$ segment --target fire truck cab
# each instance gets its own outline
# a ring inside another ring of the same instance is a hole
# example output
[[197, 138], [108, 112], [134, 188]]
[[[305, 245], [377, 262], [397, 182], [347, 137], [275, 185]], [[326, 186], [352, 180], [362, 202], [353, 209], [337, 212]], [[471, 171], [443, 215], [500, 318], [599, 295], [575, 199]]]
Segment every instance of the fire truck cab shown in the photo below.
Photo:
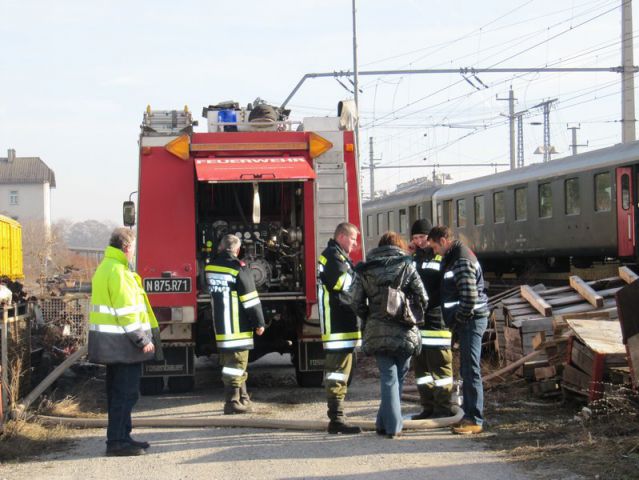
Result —
[[[194, 384], [195, 357], [216, 353], [210, 299], [203, 269], [213, 258], [223, 235], [233, 233], [242, 239], [240, 257], [249, 267], [255, 279], [267, 325], [264, 335], [255, 337], [255, 347], [250, 356], [251, 361], [271, 352], [290, 353], [300, 386], [320, 386], [323, 379], [323, 353], [317, 307], [316, 276], [317, 259], [338, 223], [345, 221], [360, 226], [360, 217], [354, 137], [344, 121], [348, 108], [342, 108], [341, 117], [306, 118], [301, 122], [290, 121], [286, 110], [267, 105], [258, 100], [244, 108], [231, 101], [203, 108], [208, 132], [196, 133], [190, 110], [146, 110], [141, 127], [137, 216], [132, 202], [125, 202], [125, 225], [137, 224], [137, 268], [159, 323], [166, 357], [164, 361], [144, 363], [141, 387], [142, 394], [158, 394], [166, 387], [173, 392], [190, 391]], [[361, 252], [356, 252], [354, 261], [361, 259]]]

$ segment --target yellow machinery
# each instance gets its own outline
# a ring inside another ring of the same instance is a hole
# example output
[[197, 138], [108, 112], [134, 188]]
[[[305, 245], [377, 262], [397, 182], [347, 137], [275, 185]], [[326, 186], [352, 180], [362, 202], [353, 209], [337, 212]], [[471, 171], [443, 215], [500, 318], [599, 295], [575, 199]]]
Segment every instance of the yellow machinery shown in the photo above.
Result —
[[22, 227], [18, 222], [8, 217], [0, 215], [0, 276], [6, 276], [13, 280], [24, 278], [23, 269], [22, 234]]

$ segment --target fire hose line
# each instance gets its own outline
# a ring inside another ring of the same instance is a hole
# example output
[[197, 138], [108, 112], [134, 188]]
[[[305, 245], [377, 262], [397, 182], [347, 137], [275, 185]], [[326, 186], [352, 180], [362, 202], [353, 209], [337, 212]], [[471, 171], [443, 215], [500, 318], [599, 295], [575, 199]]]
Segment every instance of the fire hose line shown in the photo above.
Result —
[[[221, 417], [181, 417], [163, 418], [153, 417], [132, 419], [133, 427], [160, 428], [194, 428], [229, 427], [307, 431], [326, 431], [327, 425], [326, 421], [298, 420], [283, 420], [243, 417]], [[452, 406], [451, 410], [454, 415], [450, 417], [433, 419], [417, 420], [404, 420], [403, 425], [403, 430], [424, 430], [448, 427], [460, 422], [463, 416], [463, 410], [457, 406]], [[42, 423], [50, 425], [62, 425], [77, 428], [102, 428], [107, 426], [107, 418], [76, 418], [44, 416], [38, 415], [33, 417]], [[359, 426], [364, 430], [374, 431], [376, 427], [374, 421], [358, 420], [349, 419], [349, 423]]]
[[[159, 418], [153, 417], [132, 419], [133, 427], [166, 428], [187, 428], [232, 427], [274, 429], [319, 431], [325, 431], [327, 427], [326, 421], [296, 420], [280, 420], [234, 416], [232, 417], [209, 417], [201, 418], [183, 417]], [[83, 347], [68, 358], [44, 379], [12, 412], [12, 418], [23, 418], [27, 416], [27, 409], [61, 374], [86, 353], [86, 347]], [[405, 420], [403, 426], [407, 430], [423, 430], [448, 427], [460, 422], [463, 417], [464, 412], [458, 405], [452, 405], [451, 410], [452, 416], [444, 418], [417, 420]], [[30, 417], [45, 424], [56, 425], [63, 425], [78, 428], [101, 428], [107, 426], [107, 418], [76, 418], [35, 415]], [[375, 422], [363, 420], [349, 420], [349, 422], [360, 427], [365, 430], [375, 430]], [[414, 401], [419, 397], [407, 395], [401, 398], [410, 401]]]

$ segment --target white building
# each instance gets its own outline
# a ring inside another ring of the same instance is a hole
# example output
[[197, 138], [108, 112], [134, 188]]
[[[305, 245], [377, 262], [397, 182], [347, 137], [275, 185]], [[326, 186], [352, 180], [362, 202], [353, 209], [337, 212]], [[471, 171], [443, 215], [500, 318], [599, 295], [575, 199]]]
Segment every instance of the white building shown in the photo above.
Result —
[[56, 187], [55, 174], [39, 157], [16, 157], [15, 150], [9, 148], [7, 157], [0, 157], [0, 213], [15, 219], [21, 222], [42, 220], [46, 231], [48, 231], [51, 223], [51, 189]]

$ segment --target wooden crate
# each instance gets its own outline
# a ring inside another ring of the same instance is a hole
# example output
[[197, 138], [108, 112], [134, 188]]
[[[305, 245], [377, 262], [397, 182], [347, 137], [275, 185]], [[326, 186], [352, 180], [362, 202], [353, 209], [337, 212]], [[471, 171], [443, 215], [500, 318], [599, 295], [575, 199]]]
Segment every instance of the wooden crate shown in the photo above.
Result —
[[[565, 367], [563, 378], [567, 388], [587, 396], [590, 402], [601, 398], [605, 389], [605, 382], [612, 382], [612, 376], [607, 373], [610, 368], [626, 364], [625, 355], [617, 353], [615, 347], [602, 348], [601, 344], [597, 344], [590, 338], [584, 336], [580, 338], [573, 336], [568, 339], [568, 363]], [[597, 322], [585, 320], [581, 322]]]
[[562, 387], [579, 394], [590, 398], [591, 384], [591, 377], [574, 366], [567, 364], [564, 368], [562, 379]]

